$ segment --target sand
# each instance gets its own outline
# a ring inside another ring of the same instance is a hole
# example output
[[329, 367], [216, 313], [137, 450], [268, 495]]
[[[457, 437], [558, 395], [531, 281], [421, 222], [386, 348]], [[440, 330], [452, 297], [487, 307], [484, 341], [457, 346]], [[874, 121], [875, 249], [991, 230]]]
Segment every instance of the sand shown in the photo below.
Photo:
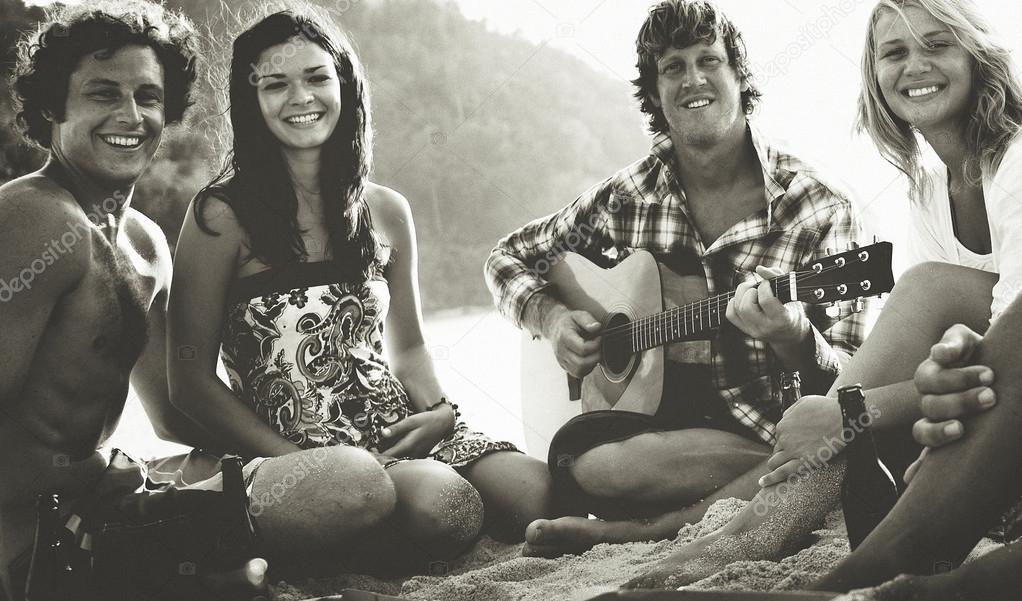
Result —
[[[720, 528], [743, 507], [746, 502], [736, 499], [725, 499], [714, 504], [700, 523], [686, 526], [674, 540], [654, 543], [602, 544], [580, 556], [567, 556], [553, 560], [520, 556], [521, 545], [502, 544], [484, 537], [467, 554], [445, 566], [438, 564], [436, 571], [444, 574], [386, 581], [363, 575], [347, 575], [298, 583], [278, 583], [274, 590], [279, 601], [294, 601], [336, 593], [345, 588], [355, 588], [426, 601], [583, 601], [617, 588], [624, 582], [645, 572], [681, 545]], [[826, 518], [822, 527], [815, 531], [812, 545], [780, 561], [740, 561], [731, 564], [715, 574], [688, 586], [684, 590], [796, 590], [804, 587], [826, 572], [849, 552], [841, 511], [832, 511]], [[840, 601], [880, 601], [877, 591], [859, 591], [840, 597]], [[972, 555], [977, 556], [997, 547], [988, 541], [980, 544]]]

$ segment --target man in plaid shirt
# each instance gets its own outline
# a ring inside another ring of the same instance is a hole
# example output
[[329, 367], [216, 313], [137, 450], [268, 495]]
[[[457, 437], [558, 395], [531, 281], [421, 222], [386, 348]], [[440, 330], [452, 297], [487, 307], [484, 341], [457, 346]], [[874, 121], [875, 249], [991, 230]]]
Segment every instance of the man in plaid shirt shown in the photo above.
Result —
[[762, 279], [791, 271], [855, 240], [860, 230], [848, 197], [812, 168], [769, 142], [746, 120], [760, 94], [751, 83], [742, 36], [716, 6], [701, 0], [663, 0], [651, 10], [637, 40], [640, 75], [633, 83], [654, 137], [650, 155], [596, 185], [559, 212], [532, 222], [500, 241], [486, 262], [487, 283], [503, 316], [550, 341], [562, 369], [579, 378], [589, 373], [600, 359], [599, 323], [587, 312], [570, 309], [549, 292], [540, 274], [565, 251], [577, 252], [607, 267], [638, 249], [647, 250], [677, 272], [704, 276], [710, 296], [735, 291], [726, 313], [728, 321], [708, 346], [705, 366], [667, 364], [661, 407], [654, 416], [617, 411], [585, 414], [564, 425], [551, 444], [550, 457], [572, 456], [571, 462], [549, 462], [564, 509], [612, 519], [660, 516], [644, 522], [613, 522], [571, 517], [533, 522], [527, 532], [526, 554], [551, 556], [583, 550], [597, 543], [670, 537], [685, 523], [698, 521], [714, 499], [730, 497], [751, 498], [757, 491], [781, 412], [774, 379], [779, 371], [800, 371], [805, 394], [824, 394], [845, 361], [864, 338], [864, 316], [856, 314], [834, 321], [821, 308], [781, 303]]

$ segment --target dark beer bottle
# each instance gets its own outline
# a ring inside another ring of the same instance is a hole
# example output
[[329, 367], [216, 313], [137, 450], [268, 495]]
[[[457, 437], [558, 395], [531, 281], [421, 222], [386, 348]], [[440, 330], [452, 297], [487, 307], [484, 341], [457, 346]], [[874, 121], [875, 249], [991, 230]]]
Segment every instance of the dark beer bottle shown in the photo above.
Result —
[[782, 371], [780, 377], [780, 384], [782, 411], [786, 411], [791, 406], [801, 398], [801, 381], [799, 371]]
[[256, 525], [249, 511], [249, 501], [243, 477], [243, 460], [234, 454], [222, 458], [221, 471], [223, 479], [223, 493], [228, 506], [228, 529], [220, 544], [220, 566], [228, 571], [207, 577], [207, 584], [218, 590], [224, 599], [251, 601], [270, 598], [266, 573], [266, 561], [256, 557], [260, 540]]
[[74, 536], [64, 525], [60, 515], [60, 502], [58, 494], [41, 494], [37, 499], [37, 522], [34, 543], [29, 570], [25, 586], [25, 601], [65, 601], [85, 598], [83, 568], [76, 559], [79, 554]]
[[866, 411], [861, 384], [839, 388], [838, 397], [844, 424], [843, 438], [851, 437], [844, 451], [847, 466], [842, 487], [842, 505], [850, 546], [853, 551], [883, 519], [896, 503], [898, 498], [897, 486], [889, 471], [879, 459], [874, 439], [869, 427], [872, 418]]

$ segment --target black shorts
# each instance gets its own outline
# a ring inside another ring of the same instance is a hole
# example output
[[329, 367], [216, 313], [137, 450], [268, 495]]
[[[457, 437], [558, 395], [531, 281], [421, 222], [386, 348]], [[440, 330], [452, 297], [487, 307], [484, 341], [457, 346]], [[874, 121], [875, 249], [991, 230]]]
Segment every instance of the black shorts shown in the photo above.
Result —
[[657, 413], [653, 416], [628, 411], [606, 410], [585, 413], [572, 419], [557, 431], [549, 447], [548, 464], [559, 509], [565, 513], [590, 513], [609, 519], [637, 516], [621, 506], [621, 501], [601, 498], [586, 494], [578, 485], [571, 472], [575, 459], [590, 450], [603, 444], [619, 442], [644, 433], [672, 431], [695, 428], [708, 428], [737, 434], [757, 442], [763, 442], [754, 431], [737, 421], [710, 385], [710, 376], [708, 367], [686, 366], [665, 370], [664, 395]]

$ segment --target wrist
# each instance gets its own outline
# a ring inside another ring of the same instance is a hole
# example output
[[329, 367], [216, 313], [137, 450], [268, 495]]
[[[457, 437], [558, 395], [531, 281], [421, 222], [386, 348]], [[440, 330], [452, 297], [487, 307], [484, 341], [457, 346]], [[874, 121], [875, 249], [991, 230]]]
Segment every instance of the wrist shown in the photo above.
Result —
[[449, 401], [446, 396], [441, 396], [439, 400], [426, 408], [427, 412], [437, 415], [439, 419], [443, 419], [448, 426], [447, 430], [453, 430], [460, 416], [457, 406]]
[[[767, 341], [770, 347], [781, 361], [783, 371], [802, 371], [815, 362], [813, 358], [815, 354], [815, 345], [812, 326], [804, 315], [800, 324], [786, 334]], [[802, 373], [803, 383], [806, 377], [812, 374]]]
[[526, 324], [535, 333], [549, 340], [552, 336], [553, 327], [559, 320], [564, 313], [568, 312], [568, 308], [541, 290], [534, 295], [527, 306], [527, 313], [530, 317]]

